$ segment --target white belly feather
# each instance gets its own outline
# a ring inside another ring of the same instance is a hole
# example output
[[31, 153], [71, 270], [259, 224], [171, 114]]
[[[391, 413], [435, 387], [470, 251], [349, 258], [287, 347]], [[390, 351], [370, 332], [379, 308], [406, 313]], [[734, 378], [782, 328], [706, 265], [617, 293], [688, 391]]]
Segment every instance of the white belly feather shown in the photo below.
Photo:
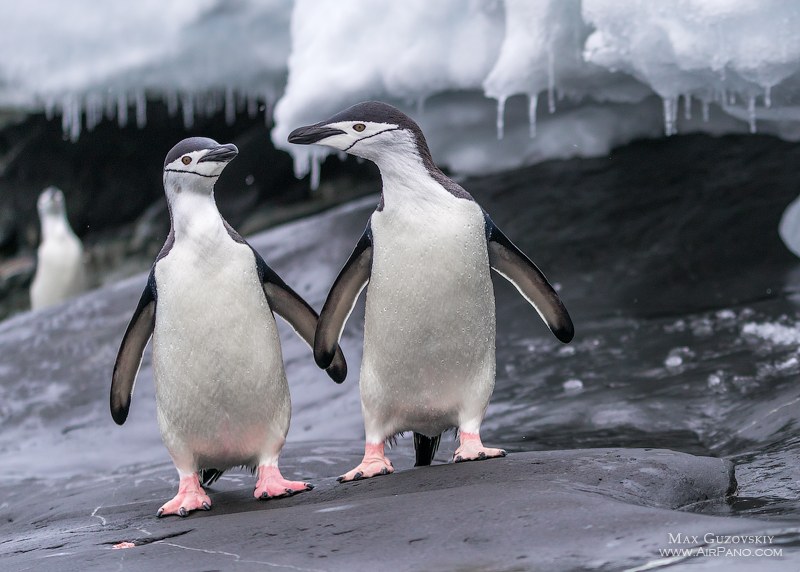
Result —
[[412, 430], [434, 436], [449, 428], [474, 419], [480, 422], [494, 387], [495, 367], [495, 305], [486, 245], [483, 213], [476, 203], [447, 195], [436, 202], [393, 209], [388, 207], [372, 216], [373, 262], [366, 300], [365, 341], [360, 385], [368, 434], [377, 431], [390, 435], [401, 431]]
[[290, 401], [276, 324], [260, 285], [252, 252], [249, 248], [224, 236], [213, 245], [200, 249], [194, 244], [175, 243], [170, 253], [155, 265], [158, 294], [153, 350], [158, 419], [165, 444], [176, 461], [191, 462], [198, 468], [224, 468], [240, 464], [252, 464], [263, 453], [282, 445], [289, 425]]

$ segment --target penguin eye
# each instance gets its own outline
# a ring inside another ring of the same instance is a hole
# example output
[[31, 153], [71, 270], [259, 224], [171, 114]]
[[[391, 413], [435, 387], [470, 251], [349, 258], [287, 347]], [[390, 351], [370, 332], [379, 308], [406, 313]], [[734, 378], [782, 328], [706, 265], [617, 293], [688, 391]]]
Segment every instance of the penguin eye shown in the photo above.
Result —
[[365, 124], [361, 123], [357, 123], [352, 126], [354, 130], [358, 132], [362, 132], [364, 131], [366, 127]]
[[184, 156], [181, 160], [184, 165], [187, 165], [191, 163], [192, 162], [192, 158], [188, 156]]

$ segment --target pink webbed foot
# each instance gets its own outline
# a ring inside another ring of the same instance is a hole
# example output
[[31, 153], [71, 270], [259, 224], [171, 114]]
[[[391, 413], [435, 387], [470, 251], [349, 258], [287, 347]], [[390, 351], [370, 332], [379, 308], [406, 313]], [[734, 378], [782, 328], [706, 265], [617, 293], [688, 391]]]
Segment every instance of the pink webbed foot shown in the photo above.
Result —
[[211, 499], [205, 492], [200, 484], [197, 474], [195, 473], [188, 476], [181, 477], [177, 495], [171, 500], [166, 503], [158, 510], [157, 515], [159, 517], [170, 515], [178, 515], [182, 517], [186, 516], [192, 511], [200, 509], [206, 510], [210, 510], [211, 506]]
[[484, 447], [478, 433], [472, 433], [460, 432], [460, 445], [454, 454], [454, 462], [460, 462], [473, 461], [506, 456], [506, 451], [502, 449]]
[[283, 478], [277, 466], [262, 466], [258, 466], [258, 479], [256, 487], [254, 491], [254, 498], [261, 500], [291, 496], [297, 493], [311, 490], [315, 487], [309, 483], [298, 481], [290, 481]]
[[384, 443], [377, 445], [367, 444], [365, 448], [365, 454], [361, 463], [355, 468], [343, 475], [337, 478], [337, 482], [344, 482], [355, 481], [382, 475], [387, 475], [393, 473], [394, 469], [392, 463], [384, 454]]

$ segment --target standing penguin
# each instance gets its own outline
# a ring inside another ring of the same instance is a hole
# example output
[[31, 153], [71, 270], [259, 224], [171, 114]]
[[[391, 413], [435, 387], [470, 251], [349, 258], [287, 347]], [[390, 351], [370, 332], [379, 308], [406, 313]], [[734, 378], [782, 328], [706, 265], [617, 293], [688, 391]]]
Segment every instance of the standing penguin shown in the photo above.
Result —
[[[190, 510], [210, 508], [211, 501], [200, 485], [212, 483], [225, 469], [242, 465], [257, 469], [258, 479], [254, 495], [260, 500], [312, 489], [310, 484], [285, 480], [278, 469], [278, 458], [288, 431], [291, 407], [277, 327], [272, 311], [279, 313], [311, 347], [318, 317], [315, 311], [295, 293], [222, 218], [214, 201], [213, 186], [227, 164], [239, 153], [233, 144], [220, 145], [212, 139], [196, 137], [182, 140], [166, 155], [163, 178], [171, 219], [170, 233], [151, 270], [149, 279], [122, 341], [113, 372], [110, 401], [112, 417], [120, 426], [127, 418], [135, 379], [148, 341], [153, 336], [153, 358], [158, 420], [162, 437], [180, 476], [179, 494], [160, 508], [157, 515], [187, 515]], [[339, 384], [346, 377], [346, 362], [337, 347], [327, 373]]]
[[66, 212], [65, 199], [62, 191], [54, 187], [48, 187], [39, 196], [37, 204], [41, 228], [41, 242], [37, 251], [37, 267], [30, 291], [31, 306], [34, 310], [60, 303], [86, 290], [86, 278], [84, 265], [82, 244], [69, 225]]
[[461, 441], [453, 459], [457, 462], [505, 456], [504, 450], [484, 447], [478, 433], [495, 384], [495, 305], [490, 267], [511, 282], [536, 310], [560, 341], [569, 342], [574, 334], [573, 324], [560, 299], [539, 269], [499, 230], [470, 194], [443, 174], [433, 162], [423, 134], [415, 122], [394, 107], [380, 102], [364, 102], [349, 108], [320, 123], [292, 131], [288, 142], [302, 144], [323, 144], [372, 161], [379, 167], [383, 184], [381, 200], [366, 229], [332, 287], [322, 311], [316, 333], [314, 351], [316, 363], [324, 369], [332, 363], [342, 330], [362, 289], [368, 284], [360, 388], [366, 435], [365, 454], [362, 463], [338, 479], [348, 481], [394, 472], [383, 451], [386, 440], [403, 431], [413, 431], [417, 465], [430, 465], [443, 431], [456, 427]]

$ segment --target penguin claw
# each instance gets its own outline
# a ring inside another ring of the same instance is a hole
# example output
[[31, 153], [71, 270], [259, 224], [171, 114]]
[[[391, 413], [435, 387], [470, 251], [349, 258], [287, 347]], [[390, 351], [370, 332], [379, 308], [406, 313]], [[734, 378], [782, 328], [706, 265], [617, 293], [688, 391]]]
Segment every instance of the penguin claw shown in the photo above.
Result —
[[360, 472], [355, 473], [352, 480], [355, 481], [361, 480], [363, 477], [363, 473], [359, 471]]
[[301, 481], [291, 481], [284, 479], [277, 467], [273, 466], [262, 465], [258, 467], [258, 480], [254, 495], [256, 499], [263, 500], [293, 496], [298, 493], [310, 490], [314, 487], [308, 483]]
[[211, 499], [206, 494], [199, 482], [197, 473], [181, 477], [178, 493], [169, 501], [164, 504], [156, 513], [159, 518], [170, 515], [176, 515], [182, 517], [188, 516], [192, 511], [200, 509], [209, 510], [211, 506]]
[[483, 445], [478, 434], [462, 432], [460, 435], [461, 444], [454, 454], [454, 461], [459, 462], [481, 460], [506, 456], [506, 452], [502, 449], [494, 448], [488, 448]]
[[382, 475], [388, 475], [389, 473], [389, 471], [387, 467], [383, 467], [380, 472], [379, 474]]

